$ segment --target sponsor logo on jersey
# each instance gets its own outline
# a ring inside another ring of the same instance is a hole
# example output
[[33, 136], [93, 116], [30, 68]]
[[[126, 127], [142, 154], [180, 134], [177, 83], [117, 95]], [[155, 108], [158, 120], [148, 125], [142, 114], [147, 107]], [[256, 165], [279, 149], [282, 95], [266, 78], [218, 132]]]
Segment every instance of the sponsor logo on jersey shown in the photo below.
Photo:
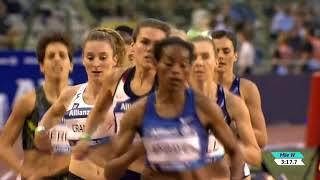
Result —
[[64, 116], [65, 119], [68, 120], [66, 119], [82, 118], [86, 118], [90, 112], [91, 110], [91, 108], [80, 108], [76, 109], [72, 109], [66, 112]]

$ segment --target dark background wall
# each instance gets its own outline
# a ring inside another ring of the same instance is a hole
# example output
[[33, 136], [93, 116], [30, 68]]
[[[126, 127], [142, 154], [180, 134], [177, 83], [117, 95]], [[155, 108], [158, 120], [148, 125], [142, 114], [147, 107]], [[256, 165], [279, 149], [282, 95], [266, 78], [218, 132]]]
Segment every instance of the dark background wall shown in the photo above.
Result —
[[283, 76], [273, 75], [268, 75], [247, 77], [256, 83], [260, 91], [262, 100], [262, 106], [266, 119], [267, 124], [282, 123], [305, 123], [307, 119], [307, 114], [309, 94], [310, 84], [310, 77], [312, 76], [307, 74], [303, 75], [293, 75]]

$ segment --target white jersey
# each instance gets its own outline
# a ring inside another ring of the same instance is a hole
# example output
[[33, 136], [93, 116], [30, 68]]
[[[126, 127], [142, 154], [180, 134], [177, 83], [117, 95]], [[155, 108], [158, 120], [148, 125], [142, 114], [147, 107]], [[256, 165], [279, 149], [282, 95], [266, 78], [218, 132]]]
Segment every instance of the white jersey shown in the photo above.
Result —
[[[114, 94], [112, 107], [109, 110], [109, 116], [112, 115], [115, 120], [116, 126], [116, 132], [118, 133], [120, 129], [120, 122], [124, 114], [133, 104], [134, 103], [143, 96], [138, 96], [136, 95], [131, 91], [130, 84], [135, 72], [135, 68], [131, 68], [124, 72], [120, 80], [119, 81]], [[155, 85], [150, 92], [145, 95], [147, 95], [155, 89]]]
[[[85, 125], [89, 112], [92, 110], [93, 106], [92, 104], [88, 104], [84, 102], [83, 95], [85, 90], [87, 86], [87, 83], [81, 85], [71, 102], [64, 116], [64, 122], [68, 128], [68, 132], [67, 137], [71, 145], [72, 145], [79, 140], [85, 129]], [[110, 140], [109, 139], [111, 135], [113, 135], [114, 130], [113, 129], [108, 121], [105, 121], [104, 123], [100, 125], [92, 135], [92, 140], [91, 145], [93, 145], [105, 143]]]

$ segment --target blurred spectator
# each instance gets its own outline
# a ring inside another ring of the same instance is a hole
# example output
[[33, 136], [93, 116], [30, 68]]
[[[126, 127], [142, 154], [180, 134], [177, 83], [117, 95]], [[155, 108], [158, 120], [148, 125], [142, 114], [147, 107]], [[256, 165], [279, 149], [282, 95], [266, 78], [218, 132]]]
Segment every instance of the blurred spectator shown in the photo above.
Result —
[[200, 35], [207, 36], [210, 30], [210, 24], [211, 20], [209, 12], [205, 9], [195, 9], [192, 13], [192, 26], [187, 33], [188, 37], [192, 38]]
[[283, 8], [279, 6], [277, 6], [276, 9], [276, 13], [272, 19], [271, 32], [271, 34], [275, 37], [277, 37], [278, 34], [282, 32], [287, 32], [291, 31], [294, 25], [294, 18], [292, 17], [290, 7], [286, 6]]
[[7, 36], [10, 29], [10, 25], [8, 21], [7, 12], [7, 8], [5, 4], [1, 1], [0, 2], [0, 49], [6, 49], [11, 45], [10, 40], [11, 39]]
[[249, 30], [245, 30], [243, 29], [237, 33], [237, 36], [240, 43], [240, 47], [238, 53], [238, 59], [237, 63], [238, 67], [238, 73], [240, 76], [249, 75], [252, 73], [255, 57], [255, 49], [251, 41], [251, 38], [252, 34]]
[[279, 75], [285, 75], [289, 74], [289, 67], [290, 63], [292, 63], [294, 55], [292, 48], [289, 46], [288, 39], [289, 41], [287, 33], [282, 32], [282, 33], [279, 34], [278, 43], [278, 44], [275, 51], [273, 55], [272, 63], [274, 72]]
[[303, 70], [308, 70], [312, 71], [316, 70], [320, 70], [320, 29], [317, 29], [313, 27], [310, 27], [306, 32], [305, 36], [306, 42], [303, 49], [304, 50], [302, 56], [303, 54], [302, 59], [305, 63], [305, 69]]

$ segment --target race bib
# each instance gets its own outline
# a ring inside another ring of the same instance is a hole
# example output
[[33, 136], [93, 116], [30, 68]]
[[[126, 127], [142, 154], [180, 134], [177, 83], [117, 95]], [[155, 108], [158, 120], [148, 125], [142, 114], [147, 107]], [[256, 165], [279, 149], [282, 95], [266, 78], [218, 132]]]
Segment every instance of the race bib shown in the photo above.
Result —
[[210, 158], [217, 159], [221, 159], [219, 158], [223, 157], [224, 153], [225, 153], [223, 145], [220, 143], [218, 139], [216, 139], [216, 137], [211, 133], [209, 133], [208, 147], [207, 152], [207, 156]]
[[68, 134], [67, 139], [72, 140], [79, 140], [79, 139], [85, 130], [85, 127], [86, 119], [77, 119], [73, 120], [66, 120], [65, 123], [68, 129], [69, 129], [69, 133]]
[[159, 139], [155, 140], [152, 138], [144, 138], [144, 143], [147, 153], [147, 155], [149, 162], [154, 163], [181, 162], [186, 161], [191, 161], [198, 160], [200, 157], [200, 145], [199, 138], [196, 136], [192, 136], [188, 137], [172, 137], [163, 139]]
[[53, 149], [53, 152], [59, 154], [67, 154], [71, 152], [71, 148], [68, 142], [68, 137], [67, 139], [68, 133], [68, 129], [66, 126], [62, 125], [57, 125], [55, 126], [49, 130], [49, 136], [51, 140], [51, 144]]

